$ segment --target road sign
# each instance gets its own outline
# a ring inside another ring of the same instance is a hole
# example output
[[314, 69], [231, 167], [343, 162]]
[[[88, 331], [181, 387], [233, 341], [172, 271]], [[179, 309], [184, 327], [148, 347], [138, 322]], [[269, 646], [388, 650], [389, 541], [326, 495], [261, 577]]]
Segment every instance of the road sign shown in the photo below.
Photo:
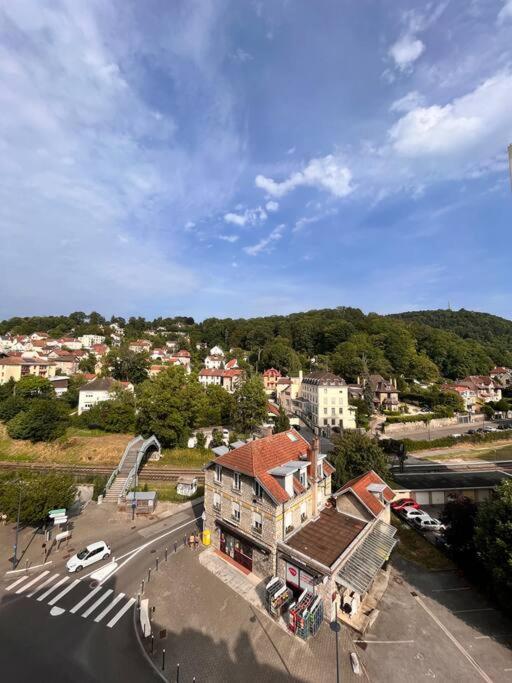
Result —
[[63, 531], [65, 532], [61, 532], [56, 535], [55, 538], [56, 541], [60, 541], [68, 539], [71, 537], [71, 532], [69, 531]]
[[53, 518], [54, 524], [55, 525], [59, 525], [64, 524], [68, 521], [68, 517], [64, 515], [63, 516], [55, 517]]
[[62, 509], [56, 509], [49, 511], [48, 516], [52, 517], [65, 516], [66, 514], [66, 509], [64, 508]]

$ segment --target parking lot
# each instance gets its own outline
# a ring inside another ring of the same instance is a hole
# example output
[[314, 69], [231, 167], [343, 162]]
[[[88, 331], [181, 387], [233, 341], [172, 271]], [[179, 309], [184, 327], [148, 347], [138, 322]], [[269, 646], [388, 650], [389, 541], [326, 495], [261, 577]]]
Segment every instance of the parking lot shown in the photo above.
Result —
[[405, 562], [395, 553], [391, 580], [380, 606], [381, 612], [370, 633], [363, 638], [352, 635], [356, 648], [364, 651], [363, 657], [370, 681], [409, 681], [429, 678], [441, 681], [454, 681], [499, 683], [512, 680], [512, 622], [493, 607], [456, 571], [431, 572]]

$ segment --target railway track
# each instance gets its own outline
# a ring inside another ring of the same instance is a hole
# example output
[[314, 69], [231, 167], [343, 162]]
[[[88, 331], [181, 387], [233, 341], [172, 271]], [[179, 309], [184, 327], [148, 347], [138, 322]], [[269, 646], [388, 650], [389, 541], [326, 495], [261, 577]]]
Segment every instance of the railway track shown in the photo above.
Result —
[[[61, 464], [44, 463], [22, 462], [0, 461], [0, 471], [4, 470], [21, 470], [37, 472], [60, 472], [74, 475], [75, 476], [100, 476], [104, 475], [109, 476], [115, 467], [110, 466], [69, 465]], [[201, 469], [193, 468], [167, 468], [143, 467], [138, 476], [139, 480], [166, 481], [176, 481], [181, 475], [191, 475], [200, 479], [204, 479], [204, 473]]]

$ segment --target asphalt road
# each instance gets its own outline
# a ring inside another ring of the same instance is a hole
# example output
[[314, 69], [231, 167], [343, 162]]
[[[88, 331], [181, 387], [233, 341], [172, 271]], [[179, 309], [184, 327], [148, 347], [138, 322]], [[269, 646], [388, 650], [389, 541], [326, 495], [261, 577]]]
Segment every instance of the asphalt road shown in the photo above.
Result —
[[[385, 432], [383, 436], [398, 439], [407, 438], [417, 440], [431, 440], [458, 433], [462, 434], [467, 432], [469, 430], [482, 428], [484, 423], [482, 419], [477, 420], [475, 419], [472, 423], [451, 425], [447, 427], [433, 429], [423, 428], [412, 431], [391, 432], [387, 433]], [[486, 424], [491, 424], [488, 420]]]
[[82, 683], [112, 681], [134, 682], [156, 681], [160, 679], [140, 650], [133, 626], [133, 619], [137, 595], [141, 589], [141, 580], [148, 581], [148, 569], [156, 572], [156, 558], [165, 563], [165, 547], [170, 553], [183, 545], [183, 537], [196, 527], [195, 511], [201, 512], [199, 507], [173, 516], [132, 534], [128, 533], [124, 541], [111, 549], [119, 562], [116, 572], [102, 584], [92, 581], [88, 574], [106, 564], [101, 562], [77, 575], [67, 573], [62, 562], [43, 572], [35, 572], [26, 577], [15, 575], [3, 580], [0, 589], [0, 668], [2, 680], [19, 683], [42, 681]]

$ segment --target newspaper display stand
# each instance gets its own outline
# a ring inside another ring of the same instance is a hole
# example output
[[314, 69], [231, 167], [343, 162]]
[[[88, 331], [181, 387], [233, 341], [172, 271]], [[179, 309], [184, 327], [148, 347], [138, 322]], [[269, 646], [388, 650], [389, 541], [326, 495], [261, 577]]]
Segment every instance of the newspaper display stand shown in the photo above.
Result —
[[322, 623], [323, 619], [323, 601], [318, 596], [313, 603], [308, 613], [307, 618], [308, 629], [311, 636], [315, 636], [319, 629]]
[[304, 640], [316, 634], [323, 620], [323, 604], [321, 599], [305, 589], [297, 601], [290, 606], [289, 611], [289, 620], [288, 627], [290, 631]]
[[289, 590], [286, 586], [284, 581], [278, 577], [274, 577], [266, 586], [266, 601], [267, 611], [275, 618], [281, 616], [286, 609], [289, 603], [291, 595]]

